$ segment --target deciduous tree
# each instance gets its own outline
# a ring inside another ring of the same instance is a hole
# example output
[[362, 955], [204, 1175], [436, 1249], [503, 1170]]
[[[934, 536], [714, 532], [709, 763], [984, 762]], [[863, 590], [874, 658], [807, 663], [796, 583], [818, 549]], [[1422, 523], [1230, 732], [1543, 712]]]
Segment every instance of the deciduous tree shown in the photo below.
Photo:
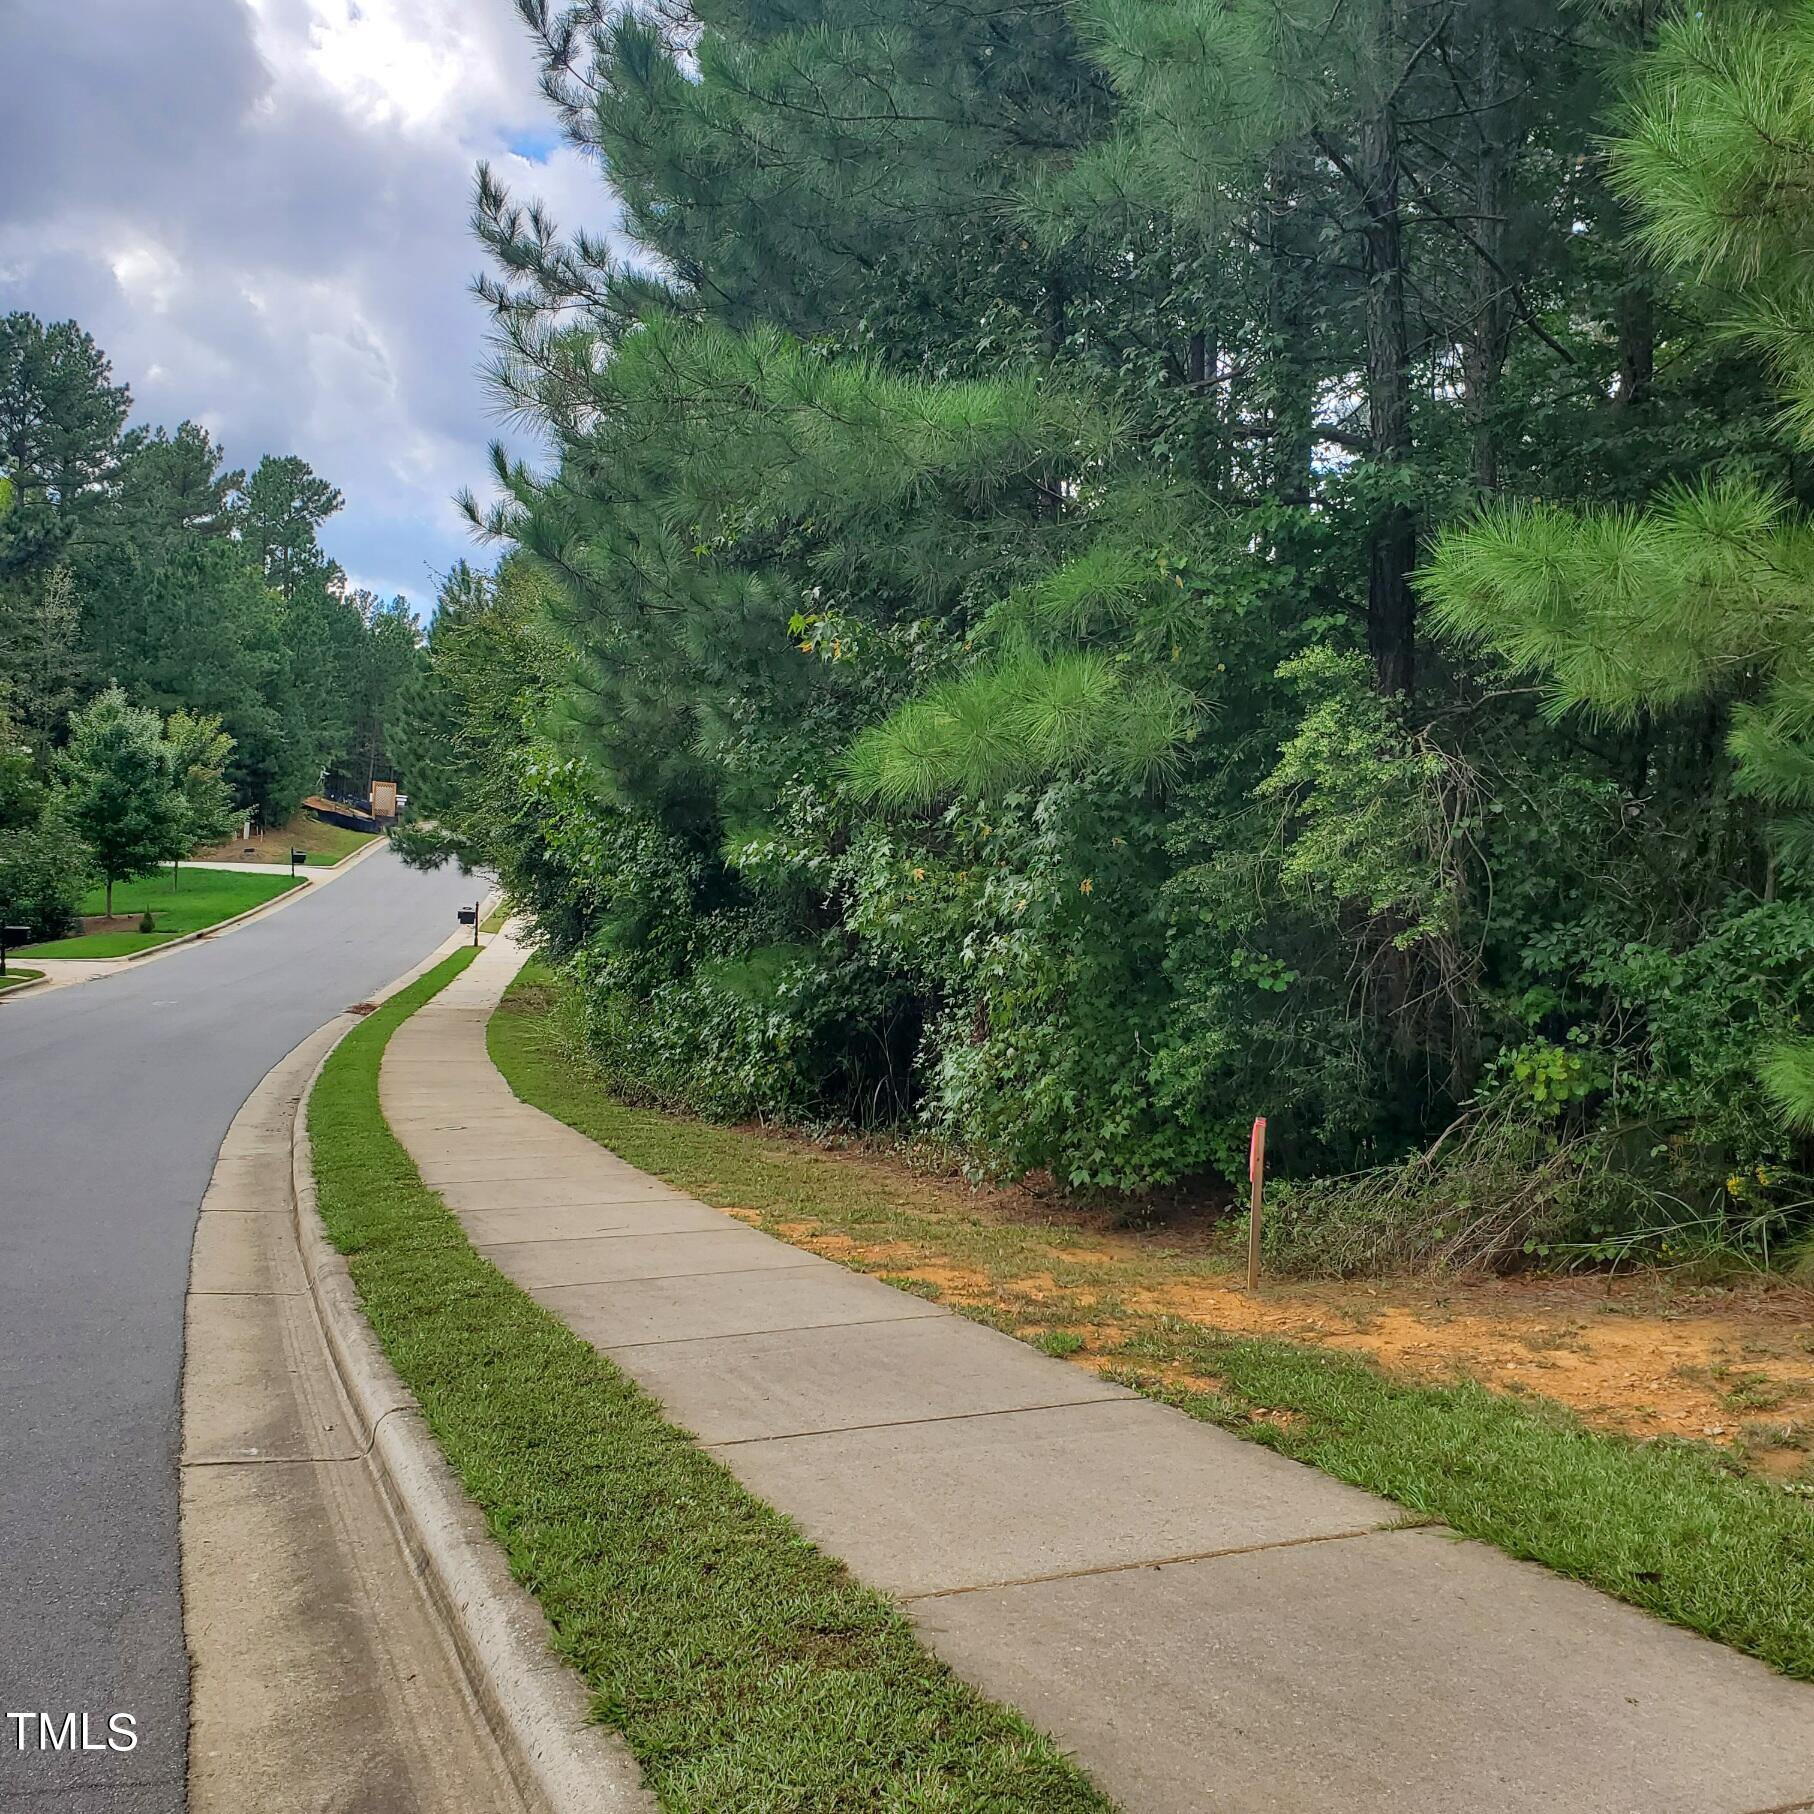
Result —
[[183, 831], [186, 810], [173, 765], [173, 752], [156, 712], [132, 705], [122, 690], [111, 686], [72, 718], [70, 741], [56, 763], [62, 790], [58, 807], [87, 847], [106, 890], [106, 913], [111, 916], [114, 882], [146, 874], [168, 857]]

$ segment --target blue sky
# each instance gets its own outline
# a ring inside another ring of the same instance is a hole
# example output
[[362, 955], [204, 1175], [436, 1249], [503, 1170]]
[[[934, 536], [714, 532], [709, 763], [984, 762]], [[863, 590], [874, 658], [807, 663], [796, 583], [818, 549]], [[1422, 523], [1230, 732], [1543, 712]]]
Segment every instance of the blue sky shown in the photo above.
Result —
[[237, 467], [267, 452], [298, 452], [347, 495], [323, 539], [356, 583], [429, 606], [434, 574], [478, 550], [450, 500], [463, 485], [484, 491], [487, 444], [501, 429], [479, 378], [485, 319], [465, 289], [481, 258], [467, 227], [473, 166], [485, 158], [524, 196], [541, 195], [564, 226], [609, 227], [612, 202], [595, 168], [562, 142], [536, 89], [534, 57], [508, 0], [90, 0], [0, 0], [0, 308], [81, 321], [133, 391], [135, 421], [205, 423]]

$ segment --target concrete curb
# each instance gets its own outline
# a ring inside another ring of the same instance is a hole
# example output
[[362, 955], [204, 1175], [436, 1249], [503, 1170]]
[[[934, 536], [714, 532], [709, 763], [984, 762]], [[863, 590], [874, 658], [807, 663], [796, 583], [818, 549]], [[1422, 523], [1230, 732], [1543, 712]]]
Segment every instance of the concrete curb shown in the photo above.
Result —
[[[250, 921], [278, 911], [304, 897], [311, 889], [343, 874], [380, 849], [389, 847], [388, 838], [380, 837], [333, 865], [324, 865], [312, 873], [305, 867], [300, 878], [305, 886], [285, 890], [276, 896], [212, 925], [167, 941], [159, 945], [124, 954], [124, 961], [130, 963], [158, 956], [192, 943], [214, 938]], [[253, 866], [244, 866], [233, 873], [251, 873]]]
[[[304, 897], [313, 887], [340, 876], [379, 849], [389, 847], [389, 839], [381, 837], [333, 865], [323, 866], [312, 875], [305, 869], [301, 878], [305, 886], [285, 890], [276, 896], [210, 926], [120, 956], [116, 961], [124, 966], [161, 957], [190, 944], [212, 939], [261, 917], [274, 913]], [[0, 991], [0, 998], [27, 993], [34, 987], [55, 985], [56, 978], [47, 976], [22, 988]], [[254, 873], [254, 866], [241, 866], [230, 873]], [[99, 980], [98, 976], [80, 980]], [[50, 962], [66, 960], [46, 959]]]
[[[378, 849], [389, 847], [388, 832], [379, 832], [363, 845], [330, 863], [312, 864], [306, 866], [309, 873], [327, 878], [342, 872]], [[239, 873], [268, 872], [285, 866], [277, 863], [270, 864], [237, 862], [226, 859], [192, 860], [190, 866]]]
[[[535, 1600], [512, 1577], [502, 1551], [446, 1460], [413, 1397], [392, 1367], [366, 1317], [346, 1260], [331, 1246], [319, 1217], [307, 1121], [307, 1107], [326, 1060], [359, 1019], [344, 1015], [344, 1024], [310, 1077], [298, 1105], [292, 1140], [292, 1209], [309, 1290], [358, 1426], [359, 1440], [379, 1478], [408, 1551], [452, 1640], [456, 1654], [526, 1805], [540, 1814], [653, 1814], [657, 1806], [622, 1738], [591, 1721], [588, 1693], [579, 1677], [553, 1653], [547, 1620]], [[376, 996], [385, 1000], [466, 942], [462, 933]]]
[[128, 964], [158, 956], [187, 945], [216, 937], [241, 924], [275, 911], [308, 893], [310, 883], [305, 880], [303, 887], [284, 890], [278, 895], [205, 928], [177, 936], [158, 945], [122, 954], [123, 961]]

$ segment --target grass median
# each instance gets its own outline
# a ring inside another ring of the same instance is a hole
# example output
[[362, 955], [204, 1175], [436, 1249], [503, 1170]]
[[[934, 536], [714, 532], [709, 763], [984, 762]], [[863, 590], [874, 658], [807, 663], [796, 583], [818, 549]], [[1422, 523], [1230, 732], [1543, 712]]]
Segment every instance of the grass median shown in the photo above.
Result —
[[1106, 1811], [1112, 1805], [1054, 1747], [1013, 1713], [984, 1700], [923, 1649], [892, 1602], [860, 1585], [663, 1417], [654, 1400], [482, 1258], [387, 1128], [378, 1104], [378, 1070], [390, 1033], [477, 955], [463, 949], [386, 1004], [340, 1043], [318, 1081], [307, 1112], [321, 1209], [330, 1237], [347, 1258], [374, 1330], [523, 1583], [546, 1610], [559, 1650], [590, 1686], [600, 1718], [622, 1730], [664, 1809], [831, 1814], [831, 1810]]
[[1142, 1311], [1139, 1269], [1100, 1266], [1064, 1226], [1002, 1226], [966, 1208], [963, 1193], [810, 1146], [614, 1102], [603, 1091], [561, 1026], [545, 971], [531, 965], [489, 1023], [490, 1052], [518, 1095], [655, 1175], [774, 1234], [928, 1297], [1356, 1485], [1758, 1657], [1789, 1675], [1814, 1681], [1814, 1622], [1808, 1607], [1814, 1572], [1814, 1501], [1734, 1472], [1715, 1451], [1678, 1440], [1641, 1442], [1589, 1429], [1561, 1406], [1494, 1393], [1474, 1383], [1432, 1384], [1401, 1379], [1350, 1356], [1280, 1340], [1232, 1335], [1195, 1321]]

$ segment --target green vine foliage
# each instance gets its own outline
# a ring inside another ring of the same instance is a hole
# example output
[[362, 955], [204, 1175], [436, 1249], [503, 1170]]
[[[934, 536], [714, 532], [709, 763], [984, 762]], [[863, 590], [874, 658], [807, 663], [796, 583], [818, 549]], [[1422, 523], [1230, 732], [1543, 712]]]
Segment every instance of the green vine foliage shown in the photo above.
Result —
[[1450, 825], [1453, 766], [1428, 739], [1410, 735], [1374, 688], [1361, 658], [1325, 647], [1311, 650], [1283, 665], [1277, 675], [1303, 700], [1303, 716], [1281, 745], [1279, 763], [1255, 790], [1258, 800], [1278, 803], [1289, 817], [1278, 874], [1281, 885], [1338, 903], [1352, 903], [1391, 927], [1390, 940], [1400, 949], [1454, 934], [1459, 918], [1456, 875], [1442, 858], [1455, 839]]

